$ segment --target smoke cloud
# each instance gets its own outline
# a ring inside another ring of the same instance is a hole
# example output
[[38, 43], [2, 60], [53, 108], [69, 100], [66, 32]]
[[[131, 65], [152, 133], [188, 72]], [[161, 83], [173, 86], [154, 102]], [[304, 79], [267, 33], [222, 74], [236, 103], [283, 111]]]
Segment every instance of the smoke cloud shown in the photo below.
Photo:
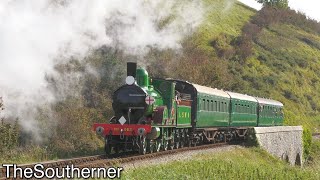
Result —
[[167, 48], [180, 49], [180, 43], [184, 36], [194, 31], [201, 22], [203, 15], [201, 0], [192, 1], [156, 0], [147, 1], [143, 0], [67, 0], [2, 0], [0, 4], [0, 95], [4, 100], [6, 116], [20, 117], [23, 128], [37, 132], [37, 123], [34, 119], [35, 107], [47, 105], [54, 101], [54, 97], [48, 90], [45, 78], [45, 73], [53, 73], [54, 65], [71, 57], [82, 59], [91, 51], [103, 45], [120, 49], [129, 54], [140, 55], [147, 53], [150, 47], [162, 49]]

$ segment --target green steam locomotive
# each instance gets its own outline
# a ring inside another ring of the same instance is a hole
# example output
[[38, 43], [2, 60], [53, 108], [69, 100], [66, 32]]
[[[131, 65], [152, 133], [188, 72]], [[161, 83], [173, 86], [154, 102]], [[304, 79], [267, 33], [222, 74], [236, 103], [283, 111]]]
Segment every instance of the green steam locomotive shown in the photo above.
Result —
[[146, 70], [142, 68], [137, 69], [137, 64], [130, 62], [127, 65], [127, 73], [126, 84], [117, 89], [113, 95], [113, 106], [114, 114], [109, 123], [98, 123], [94, 124], [94, 128], [97, 134], [102, 136], [105, 140], [105, 150], [108, 155], [114, 150], [115, 152], [132, 150], [137, 151], [141, 154], [156, 152], [186, 146], [190, 146], [205, 143], [225, 142], [234, 139], [246, 137], [249, 129], [258, 126], [281, 126], [283, 123], [283, 104], [275, 100], [260, 98], [238, 93], [220, 90], [215, 88], [207, 87], [180, 80], [170, 79], [150, 78]]

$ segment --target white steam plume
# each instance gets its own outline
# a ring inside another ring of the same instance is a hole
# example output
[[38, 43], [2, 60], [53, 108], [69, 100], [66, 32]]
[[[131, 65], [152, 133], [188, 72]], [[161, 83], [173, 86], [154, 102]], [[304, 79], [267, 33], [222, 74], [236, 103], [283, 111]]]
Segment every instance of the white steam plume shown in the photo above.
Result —
[[20, 117], [23, 127], [29, 130], [36, 130], [36, 123], [33, 116], [35, 109], [34, 107], [52, 102], [54, 99], [47, 89], [47, 85], [44, 79], [46, 73], [52, 73], [57, 57], [64, 57], [58, 59], [67, 59], [72, 56], [80, 59], [84, 58], [89, 51], [104, 45], [119, 48], [130, 54], [138, 55], [146, 53], [149, 47], [164, 48], [180, 48], [180, 42], [185, 35], [193, 31], [201, 22], [203, 12], [201, 0], [192, 1], [188, 0], [175, 1], [171, 0], [166, 1], [154, 0], [64, 0], [2, 0], [0, 4], [0, 95], [4, 99], [6, 116]]

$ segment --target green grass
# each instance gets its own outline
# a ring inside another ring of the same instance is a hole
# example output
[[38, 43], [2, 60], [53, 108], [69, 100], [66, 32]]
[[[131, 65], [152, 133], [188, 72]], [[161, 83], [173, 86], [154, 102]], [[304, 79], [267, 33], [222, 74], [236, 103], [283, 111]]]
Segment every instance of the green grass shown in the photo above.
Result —
[[0, 155], [0, 164], [9, 163], [14, 163], [21, 164], [34, 162], [38, 162], [45, 161], [51, 159], [57, 159], [49, 155], [45, 148], [37, 146], [31, 146], [29, 147], [19, 148], [8, 150], [7, 150]]
[[156, 165], [125, 171], [123, 179], [320, 179], [320, 173], [319, 169], [292, 167], [288, 165], [288, 164], [273, 157], [264, 151], [257, 148], [238, 148], [231, 151], [198, 155], [191, 160], [185, 161], [174, 161], [166, 164]]
[[24, 164], [38, 162], [42, 162], [52, 160], [65, 159], [93, 155], [102, 154], [105, 152], [102, 148], [95, 151], [93, 151], [89, 153], [85, 153], [76, 155], [72, 155], [68, 156], [69, 157], [59, 155], [50, 151], [44, 147], [38, 146], [27, 146], [29, 147], [19, 148], [13, 149], [5, 151], [5, 152], [0, 154], [0, 165], [6, 163]]
[[250, 17], [254, 15], [256, 11], [247, 7], [242, 5], [242, 4], [235, 0], [204, 0], [205, 10], [205, 19], [195, 36], [192, 39], [195, 44], [199, 47], [207, 51], [212, 51], [212, 47], [209, 44], [211, 40], [212, 40], [221, 33], [223, 33], [234, 36], [237, 36], [241, 34], [241, 30], [244, 24], [250, 20]]

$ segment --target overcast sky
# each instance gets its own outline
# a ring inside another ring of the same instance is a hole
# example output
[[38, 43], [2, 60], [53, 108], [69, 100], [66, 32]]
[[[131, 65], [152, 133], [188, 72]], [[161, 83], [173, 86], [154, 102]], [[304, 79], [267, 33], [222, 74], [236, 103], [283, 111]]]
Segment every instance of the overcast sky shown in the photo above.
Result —
[[[320, 1], [318, 0], [289, 0], [289, 5], [291, 9], [297, 10], [304, 13], [309, 17], [318, 21], [320, 21]], [[238, 0], [240, 1], [247, 5], [256, 9], [260, 9], [261, 8], [261, 4], [258, 3], [254, 0]]]

